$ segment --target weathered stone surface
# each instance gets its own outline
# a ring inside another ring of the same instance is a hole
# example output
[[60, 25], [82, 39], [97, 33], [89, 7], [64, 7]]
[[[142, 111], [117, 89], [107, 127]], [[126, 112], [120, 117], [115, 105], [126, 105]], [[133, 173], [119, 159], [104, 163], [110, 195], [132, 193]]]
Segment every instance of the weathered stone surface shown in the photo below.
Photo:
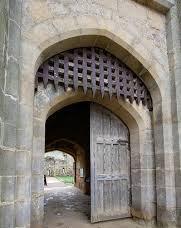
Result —
[[[25, 177], [19, 177], [20, 172], [22, 171], [20, 165], [16, 165], [17, 161], [16, 159], [17, 131], [17, 120], [19, 113], [19, 81], [20, 69], [19, 71], [20, 59], [21, 21], [22, 18], [21, 11], [22, 0], [13, 1], [12, 0], [4, 1], [4, 0], [0, 2], [0, 48], [1, 52], [0, 63], [0, 95], [1, 99], [0, 106], [1, 137], [0, 144], [1, 148], [0, 153], [1, 160], [0, 169], [0, 184], [1, 188], [0, 213], [0, 227], [27, 227], [30, 222], [30, 213], [26, 210], [26, 208], [30, 211], [29, 201], [30, 195], [30, 178], [26, 178], [26, 172], [21, 173]], [[30, 176], [31, 162], [30, 158], [29, 160], [25, 165], [24, 171], [28, 171]], [[14, 204], [18, 205], [19, 198], [25, 202], [22, 205], [20, 211]], [[24, 218], [23, 222], [19, 222], [20, 218]], [[25, 216], [21, 216], [23, 211]]]
[[14, 176], [15, 174], [15, 165], [16, 165], [14, 161], [16, 155], [15, 150], [8, 150], [7, 148], [7, 150], [0, 148], [0, 170], [1, 176]]
[[29, 221], [30, 221], [30, 210], [29, 203], [25, 201], [17, 201], [15, 204], [15, 212], [16, 214], [15, 227], [30, 227], [30, 224], [26, 222]]
[[8, 204], [10, 205], [6, 204], [8, 205], [1, 205], [0, 208], [0, 227], [8, 227], [12, 228], [16, 227], [14, 225], [14, 216], [15, 218], [14, 209], [14, 204]]
[[1, 177], [1, 201], [2, 203], [6, 203], [13, 202], [14, 200], [15, 183], [15, 177], [13, 176], [3, 176], [5, 177]]
[[[43, 164], [41, 160], [44, 152], [45, 134], [45, 122], [47, 117], [59, 109], [71, 103], [85, 100], [89, 100], [101, 103], [119, 116], [127, 125], [130, 131], [131, 171], [133, 180], [132, 193], [132, 216], [151, 220], [156, 214], [158, 224], [166, 227], [177, 224], [181, 224], [180, 205], [181, 123], [181, 18], [181, 0], [155, 0], [151, 1], [139, 0], [93, 0], [64, 0], [60, 1], [52, 0], [45, 1], [27, 0], [0, 0], [0, 7], [0, 197], [0, 227], [30, 227], [30, 213], [31, 183], [33, 192], [32, 201], [32, 224], [41, 226], [43, 217], [43, 199], [42, 170]], [[150, 91], [153, 101], [153, 113], [151, 114], [135, 103], [131, 105], [127, 102], [120, 100], [117, 104], [114, 98], [110, 104], [109, 99], [102, 100], [98, 95], [94, 99], [88, 94], [86, 98], [82, 92], [75, 94], [71, 91], [65, 92], [61, 87], [56, 93], [50, 84], [46, 90], [40, 85], [40, 90], [34, 95], [34, 75], [39, 65], [46, 59], [59, 52], [72, 48], [82, 46], [98, 46], [109, 51], [124, 62], [143, 80]], [[31, 171], [33, 175], [31, 180]]]

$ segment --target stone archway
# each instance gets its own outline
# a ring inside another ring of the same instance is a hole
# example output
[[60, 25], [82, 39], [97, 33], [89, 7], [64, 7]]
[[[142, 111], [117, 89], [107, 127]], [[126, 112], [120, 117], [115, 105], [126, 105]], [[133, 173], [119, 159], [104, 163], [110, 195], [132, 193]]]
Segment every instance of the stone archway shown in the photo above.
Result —
[[[117, 59], [110, 54], [103, 51], [103, 50], [94, 48], [80, 49], [71, 50], [51, 58], [42, 64], [39, 69], [36, 78], [38, 88], [39, 82], [43, 81], [45, 88], [47, 87], [49, 81], [53, 81], [55, 88], [51, 88], [57, 92], [61, 84], [65, 89], [65, 94], [70, 90], [74, 94], [81, 93], [81, 89], [78, 87], [83, 87], [84, 98], [86, 101], [88, 96], [92, 100], [98, 102], [97, 97], [102, 97], [99, 101], [102, 105], [102, 98], [104, 101], [104, 96], [108, 95], [107, 91], [111, 99], [108, 106], [109, 110], [112, 102], [115, 99], [115, 108], [119, 110], [119, 102], [121, 99], [125, 103], [129, 104], [130, 107], [137, 108], [141, 107], [145, 110], [147, 110], [148, 119], [147, 120], [149, 126], [140, 130], [146, 134], [146, 144], [150, 140], [149, 145], [151, 142], [151, 147], [147, 150], [149, 154], [143, 155], [144, 159], [153, 160], [151, 167], [146, 166], [146, 172], [141, 169], [141, 161], [140, 148], [138, 148], [138, 142], [135, 143], [137, 148], [137, 154], [133, 152], [133, 157], [137, 155], [136, 159], [138, 163], [136, 168], [131, 169], [131, 175], [136, 177], [132, 179], [136, 182], [133, 186], [137, 192], [140, 191], [140, 197], [135, 195], [133, 202], [136, 202], [134, 207], [131, 207], [132, 215], [141, 218], [152, 219], [155, 215], [154, 196], [146, 198], [146, 195], [150, 195], [149, 191], [151, 190], [151, 195], [154, 195], [155, 187], [154, 153], [152, 140], [152, 122], [151, 117], [152, 103], [150, 94], [143, 82], [128, 68]], [[143, 140], [143, 142], [139, 145], [144, 149], [145, 144], [142, 134], [138, 140]], [[129, 130], [133, 132], [133, 126], [130, 126]], [[91, 93], [90, 88], [93, 92], [93, 97], [91, 98]], [[57, 107], [53, 106], [54, 112]], [[124, 120], [121, 113], [120, 118]], [[133, 146], [130, 151], [134, 151]], [[146, 182], [151, 180], [151, 184]], [[74, 99], [73, 103], [78, 102]], [[146, 180], [142, 181], [143, 176]], [[36, 92], [39, 93], [39, 87]], [[112, 98], [116, 93], [116, 97]], [[144, 115], [139, 111], [140, 115]], [[62, 97], [64, 99], [63, 94]]]
[[[70, 48], [86, 46], [98, 46], [108, 50], [128, 65], [138, 75], [140, 75], [151, 94], [153, 101], [153, 116], [154, 142], [156, 160], [164, 159], [166, 155], [170, 158], [166, 165], [165, 163], [156, 162], [157, 170], [156, 180], [157, 200], [156, 204], [159, 212], [157, 215], [157, 222], [163, 224], [167, 224], [167, 221], [172, 221], [174, 214], [174, 202], [170, 203], [166, 201], [170, 196], [174, 197], [174, 187], [165, 189], [165, 186], [167, 179], [172, 177], [166, 175], [166, 169], [172, 169], [173, 159], [172, 149], [173, 144], [172, 139], [172, 132], [171, 125], [167, 123], [171, 116], [171, 111], [170, 100], [168, 92], [170, 91], [170, 83], [168, 79], [168, 70], [163, 68], [157, 60], [159, 57], [155, 55], [142, 44], [137, 45], [133, 45], [133, 41], [137, 37], [133, 34], [116, 32], [111, 29], [116, 26], [112, 20], [106, 29], [102, 29], [101, 25], [96, 23], [92, 29], [92, 24], [88, 23], [85, 27], [80, 24], [74, 26], [74, 28], [65, 29], [57, 35], [47, 34], [46, 38], [41, 37], [40, 40], [35, 40], [39, 45], [40, 50], [36, 50], [35, 54], [30, 51], [28, 59], [32, 59], [33, 68], [29, 66], [29, 62], [25, 64], [27, 68], [31, 68], [29, 71], [32, 77], [33, 77], [40, 64], [49, 57], [56, 53], [70, 49]], [[44, 113], [44, 115], [48, 115], [56, 110], [60, 106], [56, 104], [56, 98], [50, 105]], [[141, 142], [144, 142], [144, 135], [140, 134], [138, 137], [140, 147], [144, 147]], [[30, 85], [28, 84], [33, 82], [31, 77], [30, 81], [23, 82], [22, 84], [25, 88]], [[24, 47], [28, 47], [28, 43], [25, 43]], [[50, 98], [46, 97], [48, 103]], [[107, 21], [103, 20], [103, 23], [107, 23]], [[64, 19], [70, 21], [67, 17]], [[36, 27], [32, 28], [36, 31]], [[162, 197], [164, 195], [164, 203]], [[127, 35], [124, 38], [123, 34]], [[160, 178], [163, 180], [160, 183]], [[142, 206], [141, 204], [138, 208]]]
[[[2, 42], [6, 47], [3, 54], [7, 57], [8, 51], [12, 51], [12, 55], [17, 64], [10, 58], [4, 58], [4, 63], [8, 63], [7, 72], [2, 67], [2, 84], [6, 91], [1, 91], [3, 102], [3, 107], [1, 115], [2, 135], [2, 149], [6, 160], [2, 158], [2, 180], [8, 184], [5, 188], [3, 200], [1, 207], [2, 211], [2, 216], [1, 224], [24, 227], [30, 225], [30, 215], [31, 193], [30, 188], [36, 185], [36, 181], [31, 181], [31, 160], [32, 152], [39, 149], [33, 147], [33, 121], [37, 127], [38, 116], [34, 110], [34, 76], [38, 67], [43, 61], [56, 53], [76, 47], [97, 45], [105, 49], [109, 49], [122, 60], [142, 78], [151, 93], [153, 101], [153, 121], [156, 168], [156, 191], [157, 221], [164, 226], [179, 224], [180, 208], [178, 198], [180, 190], [176, 182], [180, 176], [179, 134], [179, 98], [179, 82], [179, 61], [171, 61], [178, 59], [180, 55], [179, 50], [180, 45], [178, 36], [179, 21], [178, 16], [179, 3], [168, 0], [150, 1], [152, 2], [132, 0], [124, 1], [119, 5], [108, 2], [97, 1], [93, 4], [87, 1], [81, 1], [81, 8], [78, 0], [75, 5], [70, 1], [62, 8], [62, 2], [54, 1], [53, 5], [46, 1], [37, 2], [36, 0], [18, 2], [9, 6], [9, 1], [3, 2], [5, 13], [1, 16], [10, 22], [2, 27], [3, 31], [8, 30], [9, 37]], [[7, 193], [9, 189], [9, 177], [7, 173], [12, 175], [13, 185], [10, 198]], [[47, 115], [48, 111], [53, 112], [55, 102], [53, 101], [43, 114]], [[9, 162], [9, 155], [16, 164], [12, 166]], [[37, 129], [37, 133], [34, 129], [34, 135], [38, 136], [42, 129]], [[140, 134], [138, 141], [143, 142], [145, 137]], [[33, 163], [33, 170], [38, 172], [38, 168]], [[12, 77], [11, 67], [16, 68]], [[15, 42], [11, 42], [11, 36], [15, 38]], [[16, 163], [21, 159], [23, 163]], [[9, 103], [13, 103], [13, 113], [12, 107]], [[9, 24], [14, 26], [7, 28]], [[37, 201], [40, 195], [37, 193]], [[7, 219], [6, 214], [10, 214]], [[12, 13], [8, 14], [9, 9]], [[23, 216], [20, 215], [23, 210]], [[18, 8], [23, 10], [15, 10]]]
[[[46, 125], [46, 139], [45, 146], [46, 150], [62, 148], [70, 153], [75, 153], [77, 172], [76, 178], [77, 180], [75, 185], [84, 192], [88, 194], [90, 190], [89, 183], [91, 179], [91, 220], [92, 222], [122, 218], [126, 218], [131, 216], [130, 211], [131, 192], [130, 169], [129, 132], [127, 128], [121, 120], [117, 118], [114, 114], [101, 106], [91, 102], [80, 102], [65, 107], [56, 112], [48, 118]], [[72, 139], [84, 147], [84, 155], [80, 154], [81, 150], [77, 151], [70, 139]], [[102, 188], [97, 190], [97, 185], [98, 185]], [[98, 138], [102, 138], [102, 140], [97, 142]], [[97, 146], [103, 148], [97, 150]], [[63, 137], [67, 138], [67, 140], [61, 139]], [[99, 121], [94, 121], [99, 117]], [[109, 196], [108, 192], [112, 194]], [[87, 179], [89, 182], [85, 181]]]
[[[135, 73], [141, 77], [151, 94], [153, 102], [153, 115], [154, 145], [156, 153], [156, 159], [160, 160], [161, 156], [164, 160], [165, 152], [169, 158], [169, 164], [165, 165], [165, 163], [156, 163], [158, 166], [156, 178], [156, 187], [158, 195], [163, 196], [165, 200], [164, 203], [161, 197], [157, 197], [157, 206], [159, 213], [157, 216], [158, 223], [165, 223], [165, 215], [169, 221], [173, 220], [174, 213], [171, 212], [174, 207], [172, 200], [171, 207], [167, 200], [170, 194], [174, 197], [174, 186], [172, 189], [168, 187], [166, 192], [165, 184], [169, 178], [166, 174], [166, 169], [172, 169], [173, 159], [172, 148], [173, 150], [172, 133], [171, 127], [168, 123], [169, 119], [171, 119], [171, 105], [169, 95], [165, 93], [170, 91], [170, 87], [169, 80], [166, 79], [168, 75], [165, 70], [161, 69], [157, 64], [153, 63], [151, 59], [154, 58], [149, 51], [140, 46], [132, 47], [120, 37], [117, 37], [115, 33], [113, 34], [109, 30], [104, 31], [100, 29], [96, 29], [83, 28], [80, 35], [79, 30], [73, 31], [74, 35], [67, 33], [63, 34], [66, 36], [61, 37], [60, 41], [53, 44], [45, 49], [39, 57], [37, 61], [36, 70], [41, 62], [51, 56], [50, 53], [56, 54], [59, 50], [64, 51], [70, 48], [85, 46], [95, 46], [102, 47], [109, 51], [120, 59], [122, 59]], [[50, 113], [54, 111], [57, 107], [51, 108]], [[100, 36], [93, 35], [98, 33]], [[54, 38], [57, 42], [57, 37]], [[45, 41], [45, 47], [47, 44]], [[145, 55], [142, 55], [143, 51]], [[151, 63], [152, 67], [149, 67]], [[163, 181], [160, 181], [160, 177]]]
[[[75, 161], [75, 186], [79, 188], [83, 192], [88, 194], [90, 190], [88, 185], [85, 181], [85, 177], [90, 175], [90, 170], [89, 166], [90, 161], [89, 148], [90, 141], [89, 136], [89, 107], [87, 103], [83, 104], [78, 102], [77, 104], [69, 105], [59, 110], [53, 114], [46, 120], [45, 141], [45, 151], [56, 150], [60, 150], [73, 156]], [[84, 178], [80, 176], [80, 169], [84, 169]], [[82, 125], [78, 125], [80, 120], [81, 120]]]
[[[46, 118], [58, 110], [70, 104], [82, 101], [93, 101], [102, 105], [110, 110], [123, 120], [130, 130], [130, 144], [132, 156], [131, 159], [132, 166], [131, 167], [131, 172], [133, 176], [132, 189], [133, 187], [132, 204], [131, 210], [132, 212], [132, 216], [144, 219], [152, 220], [155, 216], [155, 181], [154, 158], [154, 150], [153, 145], [151, 116], [149, 110], [142, 105], [138, 106], [136, 103], [130, 104], [130, 102], [114, 98], [110, 101], [109, 97], [105, 95], [104, 99], [98, 94], [93, 98], [90, 90], [86, 95], [80, 90], [76, 92], [70, 91], [65, 92], [63, 88], [59, 87], [56, 93], [53, 85], [49, 84], [45, 90], [43, 84], [40, 83], [37, 93], [35, 96], [34, 117], [34, 124], [40, 129], [42, 129], [38, 138], [34, 136], [34, 148], [37, 148], [37, 144], [41, 145], [37, 155], [37, 150], [34, 150], [34, 154], [41, 160], [41, 154], [44, 150], [44, 138], [45, 134], [44, 125]], [[40, 207], [36, 213], [37, 208], [32, 207], [32, 208], [32, 222], [40, 223], [43, 218], [43, 207]], [[32, 195], [32, 201], [37, 202], [37, 195], [36, 193]], [[146, 161], [150, 162], [149, 166], [144, 165]], [[43, 199], [43, 195], [39, 195], [39, 200]], [[142, 178], [144, 178], [144, 188], [142, 185]], [[41, 178], [41, 170], [38, 177]]]

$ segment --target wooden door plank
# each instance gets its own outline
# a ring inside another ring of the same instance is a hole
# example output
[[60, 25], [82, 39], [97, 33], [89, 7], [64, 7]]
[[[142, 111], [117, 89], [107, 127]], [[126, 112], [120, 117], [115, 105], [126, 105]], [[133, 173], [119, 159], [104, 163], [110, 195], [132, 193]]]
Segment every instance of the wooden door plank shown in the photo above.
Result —
[[128, 143], [129, 145], [128, 131], [127, 127], [114, 115], [109, 111], [101, 106], [95, 104], [91, 104], [90, 109], [90, 134], [91, 170], [91, 222], [95, 222], [121, 218], [126, 217], [130, 217], [129, 198], [129, 188], [130, 184], [129, 171], [129, 158]]

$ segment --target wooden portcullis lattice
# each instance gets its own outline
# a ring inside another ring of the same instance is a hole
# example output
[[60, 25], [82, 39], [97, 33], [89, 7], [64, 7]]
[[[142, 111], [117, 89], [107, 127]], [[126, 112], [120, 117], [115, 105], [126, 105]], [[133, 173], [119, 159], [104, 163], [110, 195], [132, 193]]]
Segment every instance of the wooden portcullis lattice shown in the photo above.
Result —
[[109, 94], [110, 98], [115, 95], [116, 95], [119, 100], [120, 97], [127, 98], [132, 103], [134, 99], [139, 105], [140, 101], [150, 109], [148, 110], [152, 110], [152, 102], [150, 94], [148, 90], [142, 81], [124, 64], [118, 59], [109, 53], [102, 49], [93, 47], [88, 48], [78, 48], [66, 51], [54, 56], [50, 58], [41, 65], [38, 70], [36, 76], [36, 90], [38, 87], [38, 82], [42, 80], [46, 89], [48, 82], [53, 82], [56, 89], [59, 85], [64, 87], [66, 91], [68, 87], [73, 87], [76, 91], [79, 87], [83, 87], [85, 94], [89, 88], [92, 91], [94, 97], [97, 90], [101, 91], [102, 98], [107, 91]]

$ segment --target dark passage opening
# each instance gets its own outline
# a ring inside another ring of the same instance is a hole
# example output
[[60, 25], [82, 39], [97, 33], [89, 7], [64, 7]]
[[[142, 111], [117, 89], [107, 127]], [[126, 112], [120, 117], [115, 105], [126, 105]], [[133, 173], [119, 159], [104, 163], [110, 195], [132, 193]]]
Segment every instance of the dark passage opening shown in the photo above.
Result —
[[90, 193], [90, 104], [87, 102], [80, 102], [82, 103], [77, 103], [66, 107], [56, 112], [47, 119], [46, 126], [45, 150], [47, 151], [58, 150], [66, 152], [73, 156], [75, 160], [75, 186], [77, 187], [85, 193], [88, 194]]
[[45, 152], [57, 151], [61, 151], [72, 156], [75, 162], [74, 167], [74, 184], [70, 184], [58, 183], [59, 180], [65, 179], [65, 177], [61, 179], [55, 177], [47, 178], [50, 182], [55, 180], [55, 183], [47, 184], [50, 186], [45, 186], [45, 201], [44, 205], [45, 219], [45, 227], [49, 225], [61, 225], [58, 221], [64, 221], [69, 217], [74, 217], [74, 212], [82, 214], [78, 214], [77, 219], [81, 219], [81, 216], [88, 221], [90, 217], [90, 147], [90, 103], [86, 102], [82, 102], [80, 103], [72, 104], [58, 111], [53, 114], [47, 119], [46, 126], [45, 148]]

